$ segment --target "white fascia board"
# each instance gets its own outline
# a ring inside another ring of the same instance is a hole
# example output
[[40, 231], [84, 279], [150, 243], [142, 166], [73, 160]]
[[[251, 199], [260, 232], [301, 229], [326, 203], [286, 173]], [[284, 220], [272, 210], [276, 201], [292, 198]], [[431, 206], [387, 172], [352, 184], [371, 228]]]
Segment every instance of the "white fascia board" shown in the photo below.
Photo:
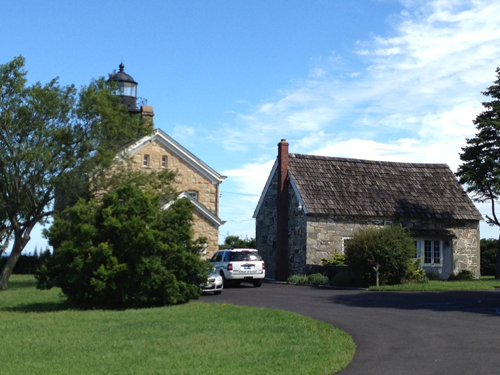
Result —
[[277, 157], [271, 171], [259, 200], [256, 208], [252, 217], [255, 219], [256, 218], [264, 199], [266, 195], [270, 185], [273, 177], [277, 169]]
[[198, 158], [197, 157], [160, 129], [155, 129], [154, 133], [151, 135], [143, 137], [138, 140], [127, 148], [126, 150], [122, 151], [123, 154], [130, 155], [134, 154], [146, 145], [156, 140], [163, 144], [167, 148], [177, 155], [201, 174], [209, 179], [212, 184], [218, 184], [224, 181], [228, 177], [221, 175]]
[[299, 192], [295, 183], [294, 182], [292, 177], [288, 171], [288, 176], [290, 181], [290, 185], [291, 185], [296, 195], [298, 200], [302, 207], [303, 212], [307, 215], [308, 213], [308, 211], [304, 202]]
[[[219, 226], [224, 225], [222, 224], [226, 223], [219, 218], [210, 211], [203, 205], [198, 201], [190, 197], [186, 192], [181, 192], [177, 197], [177, 199], [186, 198], [190, 200], [193, 204], [198, 212], [207, 219], [213, 224]], [[175, 201], [176, 200], [172, 200], [166, 204], [161, 208], [165, 210], [170, 208]]]

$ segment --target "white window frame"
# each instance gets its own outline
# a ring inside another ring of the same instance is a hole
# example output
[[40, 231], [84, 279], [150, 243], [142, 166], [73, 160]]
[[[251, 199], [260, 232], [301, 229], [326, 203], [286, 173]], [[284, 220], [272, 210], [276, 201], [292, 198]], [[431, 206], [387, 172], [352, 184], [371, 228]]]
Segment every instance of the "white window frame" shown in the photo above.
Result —
[[150, 155], [144, 154], [143, 159], [143, 167], [149, 167], [150, 165]]
[[167, 163], [168, 159], [167, 156], [162, 156], [161, 165], [162, 168], [167, 168]]
[[350, 240], [353, 238], [351, 237], [342, 237], [342, 244], [341, 251], [341, 255], [345, 255], [345, 241]]
[[[416, 239], [415, 242], [417, 249], [417, 254], [416, 258], [421, 257], [421, 262], [422, 266], [429, 267], [443, 267], [443, 240], [424, 238], [420, 239]], [[428, 246], [429, 255], [430, 256], [426, 257], [426, 246]], [[436, 249], [438, 253], [436, 257]], [[430, 260], [430, 262], [426, 262], [426, 260]], [[438, 260], [438, 262], [435, 261]]]
[[198, 201], [198, 196], [199, 196], [198, 192], [193, 190], [189, 190], [189, 191], [184, 192], [194, 200]]

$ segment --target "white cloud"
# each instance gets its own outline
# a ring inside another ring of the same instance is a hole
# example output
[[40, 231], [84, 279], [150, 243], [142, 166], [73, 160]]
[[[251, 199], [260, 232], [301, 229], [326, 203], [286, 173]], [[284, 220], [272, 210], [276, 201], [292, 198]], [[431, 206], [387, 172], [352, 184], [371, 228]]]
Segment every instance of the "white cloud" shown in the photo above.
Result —
[[176, 125], [173, 129], [171, 136], [181, 142], [185, 142], [191, 138], [195, 134], [195, 130], [194, 128], [190, 126], [180, 125]]
[[[284, 137], [290, 142], [290, 152], [366, 159], [410, 162], [447, 163], [454, 172], [460, 163], [459, 154], [467, 139], [476, 133], [472, 121], [482, 109], [481, 102], [486, 99], [480, 94], [495, 80], [495, 69], [500, 63], [500, 2], [496, 0], [442, 0], [424, 1], [402, 0], [405, 10], [389, 19], [393, 29], [389, 38], [383, 35], [367, 35], [366, 41], [357, 41], [353, 55], [364, 67], [357, 65], [351, 69], [343, 57], [334, 52], [327, 58], [311, 58], [311, 73], [301, 82], [294, 82], [292, 87], [276, 91], [277, 98], [256, 104], [255, 111], [237, 114], [238, 130], [231, 133], [225, 147], [232, 147], [244, 138], [244, 146], [252, 152], [252, 160], [259, 156], [260, 149], [269, 158], [270, 149], [275, 156], [275, 144]], [[273, 164], [269, 161], [243, 165], [225, 173], [233, 179], [241, 192], [260, 194]]]
[[239, 193], [248, 194], [248, 196], [241, 196], [242, 199], [257, 203], [260, 194], [264, 187], [275, 160], [274, 159], [261, 163], [252, 163], [243, 165], [241, 168], [223, 171], [222, 174], [229, 177], [240, 186]]

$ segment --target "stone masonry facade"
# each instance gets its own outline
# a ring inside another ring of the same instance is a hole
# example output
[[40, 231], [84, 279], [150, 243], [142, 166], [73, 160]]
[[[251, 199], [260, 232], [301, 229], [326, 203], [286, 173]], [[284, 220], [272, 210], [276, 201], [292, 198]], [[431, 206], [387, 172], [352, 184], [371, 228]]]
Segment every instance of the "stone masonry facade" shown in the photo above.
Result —
[[[181, 158], [166, 148], [159, 141], [153, 141], [134, 153], [133, 158], [132, 169], [148, 171], [155, 170], [163, 170], [162, 158], [167, 156], [167, 162], [166, 169], [177, 172], [176, 183], [176, 191], [194, 191], [198, 193], [198, 201], [215, 215], [218, 216], [218, 208], [219, 184], [212, 184], [210, 180], [191, 167]], [[209, 257], [218, 250], [218, 228], [207, 221], [195, 211], [193, 228], [195, 233], [195, 238], [205, 237], [207, 240], [207, 253], [204, 257]], [[144, 155], [149, 155], [149, 166], [144, 166]]]
[[[359, 230], [371, 226], [401, 225], [411, 230], [446, 230], [456, 236], [447, 241], [443, 240], [443, 250], [445, 261], [443, 276], [466, 269], [473, 271], [476, 276], [480, 275], [479, 232], [479, 221], [434, 220], [382, 218], [337, 216], [338, 217], [318, 217], [307, 215], [300, 209], [299, 200], [291, 187], [289, 191], [288, 246], [289, 263], [288, 268], [289, 275], [296, 274], [306, 274], [309, 265], [319, 265], [322, 258], [330, 258], [333, 253], [343, 253], [343, 242]], [[257, 248], [263, 257], [266, 264], [266, 277], [275, 278], [276, 262], [276, 237], [277, 217], [276, 202], [277, 174], [272, 177], [266, 195], [256, 216], [256, 240]], [[423, 267], [428, 272], [433, 272], [433, 268]]]

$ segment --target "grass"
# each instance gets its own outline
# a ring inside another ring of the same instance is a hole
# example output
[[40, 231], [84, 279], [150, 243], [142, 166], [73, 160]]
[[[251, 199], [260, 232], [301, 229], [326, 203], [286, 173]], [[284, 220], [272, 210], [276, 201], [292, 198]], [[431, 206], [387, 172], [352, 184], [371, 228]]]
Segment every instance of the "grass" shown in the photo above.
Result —
[[124, 374], [219, 374], [229, 372], [233, 374], [331, 374], [345, 367], [351, 360], [356, 347], [349, 335], [327, 324], [289, 312], [231, 305], [193, 302], [185, 305], [159, 308], [112, 311], [93, 310], [83, 311], [69, 309], [57, 290], [43, 291], [35, 290], [33, 276], [12, 275], [9, 290], [0, 294], [0, 374], [51, 374]]
[[430, 281], [424, 284], [405, 284], [388, 286], [370, 287], [369, 290], [378, 291], [472, 291], [493, 290], [496, 288], [500, 288], [500, 280], [495, 280], [493, 276], [484, 276], [477, 280], [453, 281]]

